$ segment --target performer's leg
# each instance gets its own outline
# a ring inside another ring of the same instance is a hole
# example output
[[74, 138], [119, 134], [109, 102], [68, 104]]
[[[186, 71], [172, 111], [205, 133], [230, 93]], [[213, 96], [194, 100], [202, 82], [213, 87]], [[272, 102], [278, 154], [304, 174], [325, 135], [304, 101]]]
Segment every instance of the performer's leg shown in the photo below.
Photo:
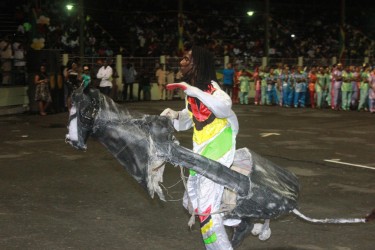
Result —
[[315, 108], [314, 98], [315, 92], [310, 90], [309, 91], [309, 97], [311, 108]]
[[[232, 249], [232, 246], [229, 240], [224, 227], [222, 217], [219, 213], [206, 216], [200, 216], [201, 232], [206, 249], [211, 250], [225, 250]], [[197, 212], [201, 213], [208, 214], [215, 212], [219, 210], [224, 187], [202, 176], [199, 176], [198, 186], [197, 190], [198, 198], [198, 205]]]
[[248, 99], [249, 101], [248, 96], [248, 92], [244, 92], [244, 104], [248, 104]]
[[290, 90], [290, 106], [292, 107], [294, 103], [294, 99], [295, 93], [294, 88], [291, 92]]
[[254, 227], [254, 225], [251, 221], [251, 220], [244, 218], [246, 219], [242, 219], [240, 224], [238, 226], [234, 228], [234, 232], [231, 241], [232, 247], [235, 248], [239, 247], [242, 243], [245, 238], [249, 235], [250, 235]]
[[317, 93], [316, 91], [316, 106], [317, 108], [321, 108], [322, 104], [322, 91], [318, 91]]
[[345, 91], [340, 92], [342, 93], [342, 104], [341, 108], [344, 110], [348, 110], [346, 109], [347, 99], [347, 95], [348, 97], [347, 93], [349, 92]]
[[300, 98], [299, 101], [302, 108], [304, 108], [306, 104], [306, 91], [302, 91], [300, 94]]
[[261, 89], [261, 103], [262, 105], [266, 105], [267, 103], [267, 86], [262, 86]]
[[294, 107], [297, 108], [298, 108], [300, 95], [300, 92], [295, 92], [294, 95]]
[[266, 103], [267, 105], [271, 105], [272, 103], [272, 98], [271, 94], [272, 94], [271, 90], [267, 90], [267, 98]]

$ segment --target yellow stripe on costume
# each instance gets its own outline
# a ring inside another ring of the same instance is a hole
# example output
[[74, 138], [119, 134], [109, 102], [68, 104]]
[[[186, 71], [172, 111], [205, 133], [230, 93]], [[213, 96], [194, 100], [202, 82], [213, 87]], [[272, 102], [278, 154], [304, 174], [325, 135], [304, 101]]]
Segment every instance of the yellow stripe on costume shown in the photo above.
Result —
[[206, 126], [201, 130], [199, 131], [194, 128], [193, 141], [199, 145], [209, 140], [221, 132], [227, 125], [227, 119], [223, 118], [225, 119], [216, 118], [213, 122]]
[[212, 228], [213, 224], [213, 220], [211, 218], [209, 222], [210, 223], [208, 223], [201, 228], [201, 231], [202, 235], [205, 234]]

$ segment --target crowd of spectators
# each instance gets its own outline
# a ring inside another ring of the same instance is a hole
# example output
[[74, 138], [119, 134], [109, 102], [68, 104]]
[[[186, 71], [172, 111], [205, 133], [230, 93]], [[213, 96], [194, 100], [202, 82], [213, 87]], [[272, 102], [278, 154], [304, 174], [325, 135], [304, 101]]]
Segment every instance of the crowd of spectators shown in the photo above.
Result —
[[[186, 41], [191, 41], [208, 46], [217, 56], [260, 57], [264, 56], [265, 38], [265, 32], [264, 17], [262, 12], [250, 17], [246, 15], [246, 7], [242, 4], [234, 4], [239, 1], [232, 1], [232, 5], [219, 1], [215, 5], [213, 1], [184, 1], [183, 15], [179, 16], [177, 11], [170, 11], [173, 7], [163, 5], [162, 1], [144, 2], [140, 1], [136, 4], [132, 1], [115, 1], [110, 5], [117, 10], [125, 10], [121, 12], [114, 12], [106, 19], [108, 24], [102, 23], [108, 27], [116, 23], [119, 33], [131, 34], [126, 50], [132, 56], [157, 56], [164, 54], [173, 56], [176, 50], [179, 39], [178, 24], [182, 23], [183, 30], [182, 39]], [[333, 8], [297, 8], [298, 10], [291, 13], [291, 6], [284, 6], [284, 11], [277, 5], [270, 10], [269, 25], [269, 56], [277, 58], [288, 58], [301, 56], [307, 58], [330, 58], [339, 54], [341, 48], [340, 37], [340, 7], [333, 4]], [[366, 35], [360, 22], [354, 18], [357, 16], [347, 14], [348, 19], [344, 27], [346, 42], [346, 56], [354, 59], [372, 56], [375, 43], [371, 38], [371, 33]], [[101, 9], [105, 6], [98, 4], [97, 9]]]
[[[78, 54], [80, 45], [79, 40], [80, 19], [77, 5], [70, 12], [66, 8], [65, 3], [57, 1], [45, 1], [41, 4], [35, 4], [35, 2], [26, 1], [16, 7], [16, 19], [19, 25], [16, 36], [21, 37], [26, 44], [33, 49], [54, 49], [71, 54]], [[84, 41], [85, 55], [97, 57], [109, 57], [117, 53], [120, 46], [116, 42], [116, 40], [88, 15], [85, 15], [84, 26]]]
[[[228, 9], [225, 4], [213, 5], [212, 1], [203, 2], [185, 1], [182, 15], [178, 15], [177, 6], [166, 5], [161, 1], [111, 1], [110, 8], [105, 1], [97, 1], [86, 8], [84, 32], [85, 55], [90, 56], [107, 57], [117, 53], [121, 53], [126, 56], [141, 57], [156, 57], [163, 54], [172, 56], [179, 52], [177, 47], [180, 37], [184, 41], [192, 41], [207, 46], [218, 56], [231, 56], [253, 58], [264, 56], [265, 39], [264, 30], [264, 17], [261, 11], [252, 17], [246, 15], [246, 7], [240, 4], [234, 4]], [[289, 58], [301, 56], [307, 58], [330, 58], [334, 56], [338, 56], [341, 46], [339, 38], [339, 7], [335, 9], [319, 10], [319, 16], [313, 10], [301, 9], [291, 15], [289, 11], [275, 10], [271, 7], [269, 19], [269, 56], [275, 58]], [[17, 33], [24, 35], [27, 33], [28, 41], [35, 48], [58, 49], [68, 53], [79, 53], [79, 18], [77, 7], [75, 11], [68, 12], [63, 4], [57, 1], [43, 1], [42, 5], [37, 5], [33, 2], [26, 1], [21, 5], [16, 7], [16, 17], [20, 25]], [[360, 30], [359, 22], [346, 23], [344, 29], [346, 37], [346, 55], [353, 59], [367, 57], [372, 57], [375, 43]], [[122, 45], [117, 42], [121, 36], [126, 38]], [[182, 26], [182, 33], [178, 33], [178, 25]], [[105, 30], [112, 30], [111, 35]]]
[[[232, 58], [240, 58], [252, 61], [258, 60], [265, 54], [264, 15], [261, 11], [251, 17], [247, 16], [245, 12], [247, 7], [237, 1], [229, 8], [225, 3], [214, 3], [214, 1], [185, 1], [181, 14], [177, 10], [177, 6], [167, 5], [161, 0], [151, 1], [117, 1], [96, 1], [85, 7], [84, 38], [84, 56], [107, 58], [119, 53], [126, 57], [158, 57], [163, 54], [174, 57], [179, 55], [178, 45], [180, 41], [191, 41], [208, 47], [218, 57], [228, 56]], [[301, 56], [307, 59], [320, 58], [328, 64], [333, 56], [338, 56], [341, 48], [339, 21], [339, 7], [332, 9], [307, 9], [299, 8], [293, 12], [289, 10], [281, 10], [278, 5], [271, 5], [269, 20], [269, 57], [274, 58], [296, 58]], [[5, 48], [7, 40], [15, 44], [7, 49], [13, 49], [13, 57], [26, 55], [28, 49], [54, 49], [71, 54], [79, 54], [79, 36], [80, 18], [76, 7], [69, 13], [62, 2], [49, 0], [43, 1], [25, 1], [16, 7], [16, 19], [19, 24], [16, 35], [13, 39], [4, 38], [1, 46]], [[346, 40], [345, 45], [345, 54], [346, 58], [363, 60], [364, 57], [373, 58], [375, 42], [371, 39], [372, 35], [368, 30], [362, 30], [361, 22], [353, 18], [348, 19], [344, 27]], [[284, 9], [291, 8], [286, 5]]]

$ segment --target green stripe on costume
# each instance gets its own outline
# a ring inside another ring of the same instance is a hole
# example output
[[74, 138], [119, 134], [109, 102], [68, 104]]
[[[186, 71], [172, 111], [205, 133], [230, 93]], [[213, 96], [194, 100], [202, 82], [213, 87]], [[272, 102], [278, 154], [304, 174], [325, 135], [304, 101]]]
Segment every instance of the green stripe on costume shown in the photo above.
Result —
[[227, 127], [213, 140], [204, 148], [201, 154], [202, 155], [208, 158], [213, 160], [217, 160], [219, 159], [229, 151], [232, 147], [232, 129], [229, 127]]
[[205, 244], [211, 244], [215, 242], [216, 242], [217, 238], [216, 232], [215, 234], [214, 232], [211, 236], [203, 240]]
[[[227, 127], [213, 140], [209, 143], [206, 146], [203, 150], [201, 154], [201, 155], [213, 160], [217, 160], [219, 159], [229, 151], [232, 147], [232, 129], [229, 127]], [[197, 173], [193, 170], [189, 170], [190, 175], [193, 176]]]
[[[228, 127], [223, 130], [218, 136], [209, 143], [207, 145], [203, 150], [201, 155], [202, 155], [212, 160], [216, 160], [219, 159], [229, 151], [232, 147], [232, 128]], [[189, 170], [190, 175], [193, 176], [197, 173], [193, 170]]]

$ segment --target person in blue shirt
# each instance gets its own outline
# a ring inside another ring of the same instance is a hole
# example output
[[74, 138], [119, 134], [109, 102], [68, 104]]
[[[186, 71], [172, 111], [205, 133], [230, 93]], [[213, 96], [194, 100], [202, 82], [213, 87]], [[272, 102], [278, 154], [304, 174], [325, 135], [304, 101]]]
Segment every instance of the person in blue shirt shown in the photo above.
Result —
[[231, 63], [228, 63], [226, 68], [223, 71], [223, 89], [230, 97], [232, 94], [232, 92], [234, 81], [235, 72], [233, 68]]

